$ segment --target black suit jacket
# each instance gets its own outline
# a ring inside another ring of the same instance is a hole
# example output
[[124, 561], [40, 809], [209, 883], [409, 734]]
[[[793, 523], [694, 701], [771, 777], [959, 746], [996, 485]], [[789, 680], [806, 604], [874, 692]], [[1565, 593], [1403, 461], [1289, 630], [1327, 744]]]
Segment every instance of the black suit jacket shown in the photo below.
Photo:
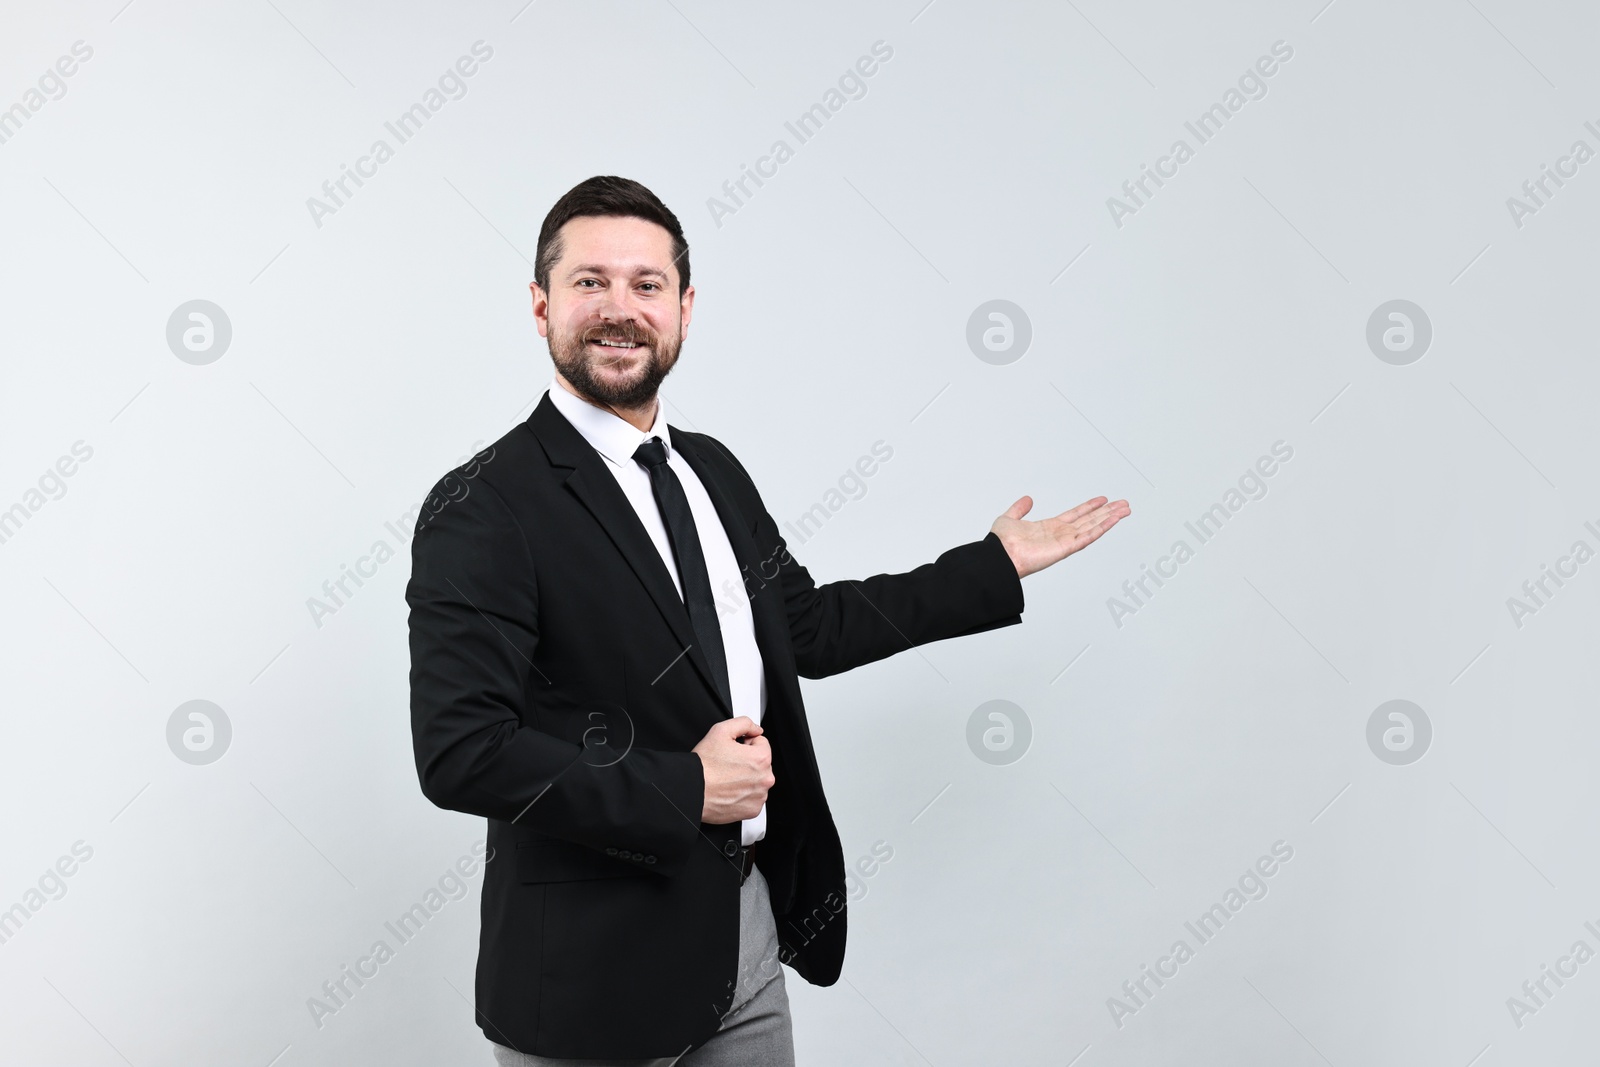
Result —
[[[477, 1021], [487, 1037], [525, 1052], [554, 1057], [626, 1058], [676, 1055], [712, 1036], [736, 989], [739, 939], [739, 824], [702, 825], [703, 770], [692, 748], [716, 721], [732, 716], [715, 686], [665, 564], [605, 462], [545, 396], [525, 422], [434, 486], [417, 522], [409, 587], [413, 751], [422, 791], [437, 806], [486, 817], [490, 861], [485, 865], [476, 987]], [[812, 984], [832, 985], [840, 974], [845, 949], [846, 891], [841, 846], [823, 791], [797, 678], [830, 676], [924, 643], [1019, 623], [1025, 600], [1015, 568], [993, 533], [909, 572], [820, 585], [793, 559], [743, 465], [712, 437], [671, 427], [671, 439], [705, 486], [741, 565], [768, 688], [762, 727], [771, 746], [774, 777], [759, 864], [770, 885], [783, 962]]]

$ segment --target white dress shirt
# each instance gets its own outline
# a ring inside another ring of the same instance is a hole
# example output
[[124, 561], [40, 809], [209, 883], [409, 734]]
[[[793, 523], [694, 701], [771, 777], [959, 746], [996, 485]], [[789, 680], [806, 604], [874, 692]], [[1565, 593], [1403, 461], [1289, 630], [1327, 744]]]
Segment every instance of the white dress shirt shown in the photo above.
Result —
[[[764, 670], [740, 567], [719, 516], [700, 479], [679, 452], [673, 448], [662, 404], [658, 401], [653, 427], [643, 432], [611, 412], [581, 399], [553, 378], [547, 392], [555, 406], [603, 458], [651, 538], [681, 598], [683, 592], [665, 523], [654, 495], [649, 471], [632, 457], [639, 444], [658, 436], [667, 450], [669, 467], [682, 485], [698, 533], [717, 610], [726, 658], [734, 715], [743, 715], [760, 724], [766, 701]], [[767, 812], [764, 804], [756, 816], [741, 823], [741, 843], [748, 846], [765, 835]]]

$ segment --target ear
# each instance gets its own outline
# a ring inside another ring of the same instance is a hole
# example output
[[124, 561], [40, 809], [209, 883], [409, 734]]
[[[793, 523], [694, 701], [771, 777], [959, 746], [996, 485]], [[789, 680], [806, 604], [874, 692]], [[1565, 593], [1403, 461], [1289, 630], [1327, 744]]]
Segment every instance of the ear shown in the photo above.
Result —
[[687, 338], [688, 329], [691, 321], [695, 294], [695, 288], [691, 285], [685, 289], [680, 301], [681, 321], [680, 342]]
[[532, 298], [532, 308], [539, 335], [548, 338], [549, 303], [548, 296], [535, 282], [529, 284]]

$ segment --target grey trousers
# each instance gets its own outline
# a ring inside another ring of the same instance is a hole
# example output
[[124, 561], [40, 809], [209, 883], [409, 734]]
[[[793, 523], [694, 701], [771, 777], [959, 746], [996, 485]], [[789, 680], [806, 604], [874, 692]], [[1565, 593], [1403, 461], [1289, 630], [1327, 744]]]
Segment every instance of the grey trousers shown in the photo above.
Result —
[[527, 1054], [491, 1041], [497, 1067], [795, 1067], [790, 1011], [782, 969], [778, 959], [778, 938], [771, 912], [768, 886], [757, 865], [741, 888], [739, 971], [735, 997], [718, 1030], [708, 1041], [686, 1054], [661, 1058], [616, 1060], [553, 1058]]

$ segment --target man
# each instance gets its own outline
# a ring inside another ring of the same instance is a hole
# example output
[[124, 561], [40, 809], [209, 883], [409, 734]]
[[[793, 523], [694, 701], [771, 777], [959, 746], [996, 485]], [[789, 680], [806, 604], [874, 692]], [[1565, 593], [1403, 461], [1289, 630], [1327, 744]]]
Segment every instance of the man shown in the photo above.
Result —
[[410, 584], [411, 712], [416, 765], [423, 793], [438, 806], [486, 817], [492, 860], [486, 866], [476, 990], [477, 1020], [500, 1064], [793, 1065], [792, 1035], [780, 960], [812, 984], [831, 985], [842, 971], [846, 924], [843, 854], [816, 764], [797, 677], [823, 678], [928, 642], [1020, 623], [1021, 578], [1087, 546], [1130, 511], [1098, 497], [1053, 518], [1028, 522], [1026, 495], [999, 517], [988, 534], [910, 572], [817, 586], [788, 550], [747, 471], [717, 439], [667, 425], [656, 390], [676, 362], [693, 313], [688, 250], [677, 218], [644, 186], [619, 177], [592, 177], [562, 196], [544, 221], [536, 249], [533, 314], [555, 364], [554, 382], [526, 421], [438, 483], [417, 525]]

